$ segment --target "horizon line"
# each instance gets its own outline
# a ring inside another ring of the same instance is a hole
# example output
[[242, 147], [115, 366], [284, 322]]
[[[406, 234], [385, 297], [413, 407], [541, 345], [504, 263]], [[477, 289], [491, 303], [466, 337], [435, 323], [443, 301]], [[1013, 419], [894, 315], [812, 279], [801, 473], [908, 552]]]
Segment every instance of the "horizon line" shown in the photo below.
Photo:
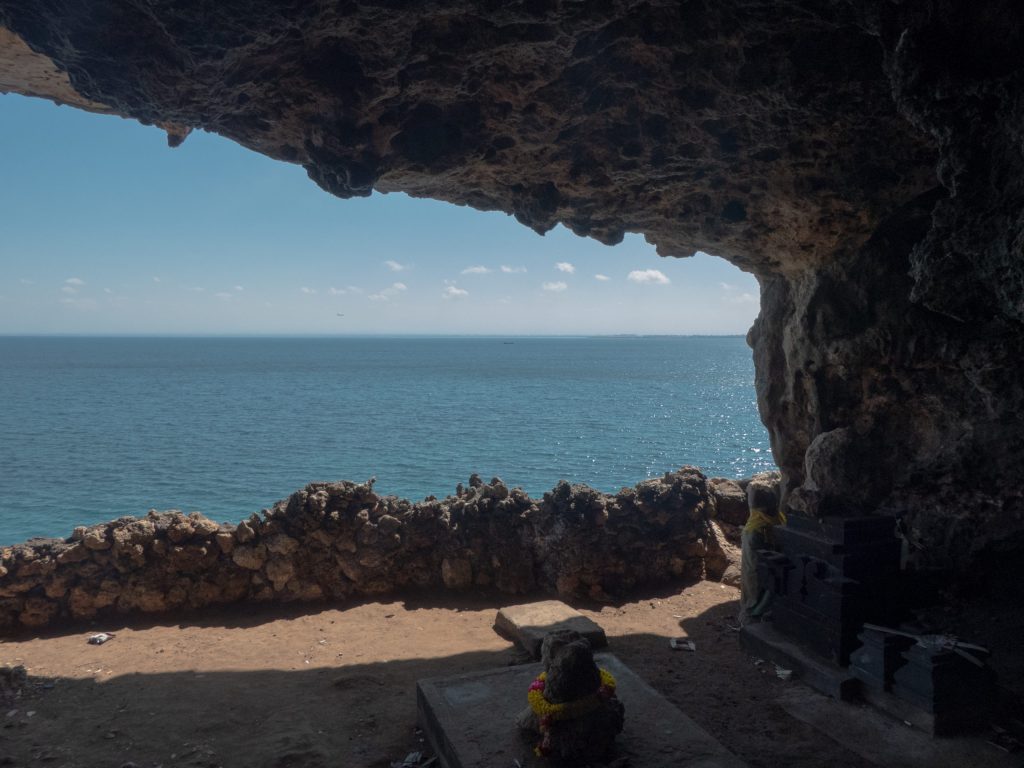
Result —
[[542, 333], [533, 334], [499, 333], [414, 333], [391, 332], [342, 334], [334, 333], [187, 333], [72, 333], [64, 332], [42, 333], [37, 332], [15, 333], [0, 333], [0, 339], [78, 338], [83, 339], [112, 338], [127, 339], [189, 339], [193, 338], [220, 339], [236, 338], [269, 339], [275, 338], [312, 339], [407, 338], [601, 338], [725, 338], [736, 337], [745, 338], [745, 333]]

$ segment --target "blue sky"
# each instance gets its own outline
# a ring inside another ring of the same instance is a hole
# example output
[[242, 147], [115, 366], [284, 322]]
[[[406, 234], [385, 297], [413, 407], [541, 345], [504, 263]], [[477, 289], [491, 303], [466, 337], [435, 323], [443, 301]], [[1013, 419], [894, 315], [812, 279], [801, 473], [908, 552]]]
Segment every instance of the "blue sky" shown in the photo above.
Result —
[[163, 131], [116, 117], [95, 115], [35, 99], [0, 95], [0, 156], [3, 160], [0, 188], [0, 334], [613, 334], [617, 333], [744, 334], [758, 312], [757, 281], [720, 259], [702, 254], [686, 259], [663, 259], [639, 235], [629, 235], [620, 246], [608, 247], [557, 228], [542, 238], [508, 216], [394, 194], [351, 200], [335, 199], [310, 182], [301, 167], [274, 162], [214, 135], [194, 132], [179, 149], [168, 149]]

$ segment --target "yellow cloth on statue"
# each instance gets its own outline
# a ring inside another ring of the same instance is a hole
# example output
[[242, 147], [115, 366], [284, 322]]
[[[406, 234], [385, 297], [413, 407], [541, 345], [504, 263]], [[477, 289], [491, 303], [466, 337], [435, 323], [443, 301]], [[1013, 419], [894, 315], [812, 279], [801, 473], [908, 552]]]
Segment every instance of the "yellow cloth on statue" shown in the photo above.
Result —
[[758, 532], [765, 528], [786, 523], [785, 513], [780, 510], [777, 516], [769, 516], [763, 508], [752, 508], [747, 521], [743, 529], [745, 532], [752, 533]]

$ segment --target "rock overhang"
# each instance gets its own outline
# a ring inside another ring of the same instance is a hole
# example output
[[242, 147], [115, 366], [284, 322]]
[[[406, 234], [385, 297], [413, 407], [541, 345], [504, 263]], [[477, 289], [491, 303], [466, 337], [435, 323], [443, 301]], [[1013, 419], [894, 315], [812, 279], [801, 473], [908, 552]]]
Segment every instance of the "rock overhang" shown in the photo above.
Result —
[[[958, 564], [994, 543], [1016, 552], [1024, 531], [1019, 490], [1024, 456], [1023, 397], [1016, 373], [1024, 314], [1024, 186], [1022, 70], [1018, 56], [1024, 13], [1012, 2], [853, 3], [842, 0], [691, 2], [569, 1], [287, 4], [233, 0], [216, 4], [99, 0], [86, 6], [45, 0], [0, 0], [0, 87], [164, 125], [176, 142], [194, 128], [217, 132], [269, 157], [303, 165], [316, 184], [341, 197], [396, 191], [507, 213], [541, 233], [561, 222], [578, 234], [615, 244], [627, 232], [642, 232], [663, 256], [712, 252], [759, 276], [763, 311], [752, 332], [759, 404], [793, 509], [810, 514], [865, 512], [883, 508], [905, 513], [917, 553], [927, 563]], [[26, 56], [7, 56], [18, 45], [33, 52], [32, 66], [51, 65], [42, 83], [25, 79]], [[958, 531], [972, 540], [968, 547], [956, 546]]]
[[883, 64], [882, 44], [853, 10], [840, 3], [530, 2], [518, 3], [348, 3], [290, 6], [267, 2], [185, 3], [1, 3], [0, 22], [62, 70], [78, 96], [125, 116], [216, 132], [274, 158], [303, 165], [316, 184], [342, 197], [394, 190], [507, 213], [541, 233], [561, 222], [578, 234], [615, 244], [627, 232], [642, 232], [666, 255], [685, 256], [701, 250], [726, 256], [750, 271], [792, 270], [865, 239], [883, 213], [935, 183], [933, 141], [898, 113]]

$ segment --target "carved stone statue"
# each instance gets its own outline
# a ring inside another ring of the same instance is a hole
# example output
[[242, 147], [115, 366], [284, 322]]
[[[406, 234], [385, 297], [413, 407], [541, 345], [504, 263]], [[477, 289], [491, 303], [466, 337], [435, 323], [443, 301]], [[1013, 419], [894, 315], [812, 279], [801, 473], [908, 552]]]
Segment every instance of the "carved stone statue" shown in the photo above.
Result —
[[528, 693], [529, 705], [518, 717], [518, 726], [540, 738], [534, 750], [538, 755], [549, 757], [563, 765], [580, 765], [605, 759], [610, 755], [616, 735], [622, 731], [624, 719], [624, 707], [615, 694], [615, 680], [608, 672], [597, 668], [589, 642], [578, 633], [568, 629], [549, 633], [542, 642], [542, 662], [545, 670], [532, 684]]

